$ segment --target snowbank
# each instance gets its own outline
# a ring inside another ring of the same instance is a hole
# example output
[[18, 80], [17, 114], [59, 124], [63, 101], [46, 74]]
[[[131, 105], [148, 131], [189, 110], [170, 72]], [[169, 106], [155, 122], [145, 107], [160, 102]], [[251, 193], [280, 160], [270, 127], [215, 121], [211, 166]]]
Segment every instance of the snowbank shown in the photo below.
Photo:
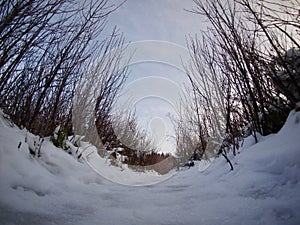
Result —
[[[111, 182], [96, 173], [84, 162], [79, 162], [72, 156], [57, 148], [46, 138], [42, 145], [40, 158], [33, 157], [29, 154], [28, 145], [23, 141], [27, 131], [14, 128], [1, 117], [0, 127], [0, 224], [129, 224], [226, 224], [230, 225], [239, 224], [300, 224], [300, 113], [292, 111], [285, 125], [279, 133], [265, 137], [261, 137], [259, 143], [255, 145], [251, 138], [247, 139], [237, 156], [231, 159], [234, 165], [234, 171], [230, 172], [230, 168], [222, 157], [215, 159], [207, 169], [200, 172], [196, 166], [178, 173], [170, 179], [157, 184], [143, 187], [133, 187], [121, 185]], [[111, 175], [122, 176], [122, 170], [115, 174], [112, 169]], [[137, 179], [124, 175], [124, 179]], [[137, 173], [130, 176], [139, 176]], [[17, 147], [22, 141], [20, 148]]]

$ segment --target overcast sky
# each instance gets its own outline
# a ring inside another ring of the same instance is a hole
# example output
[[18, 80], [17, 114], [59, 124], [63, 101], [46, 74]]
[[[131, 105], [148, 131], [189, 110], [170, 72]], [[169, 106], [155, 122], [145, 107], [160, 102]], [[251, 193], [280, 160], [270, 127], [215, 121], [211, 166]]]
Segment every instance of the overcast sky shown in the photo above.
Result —
[[[133, 94], [143, 96], [136, 101], [133, 108], [136, 110], [139, 122], [156, 139], [160, 151], [165, 152], [175, 152], [175, 147], [174, 138], [169, 137], [174, 135], [174, 130], [171, 121], [167, 115], [175, 113], [173, 101], [164, 96], [163, 92], [157, 91], [158, 84], [161, 83], [160, 88], [174, 97], [177, 98], [178, 89], [183, 88], [183, 83], [188, 83], [186, 76], [182, 70], [177, 68], [183, 65], [170, 65], [169, 60], [173, 57], [180, 57], [178, 51], [183, 51], [179, 48], [186, 48], [186, 35], [198, 33], [203, 23], [200, 17], [184, 10], [193, 8], [194, 4], [192, 0], [127, 0], [121, 7], [110, 16], [107, 28], [108, 32], [116, 25], [124, 35], [126, 42], [132, 43], [145, 40], [160, 41], [171, 43], [171, 45], [166, 45], [153, 47], [146, 43], [140, 50], [142, 56], [147, 47], [153, 50], [151, 53], [153, 58], [150, 62], [146, 60], [131, 65], [129, 77], [124, 89], [127, 94], [129, 90], [135, 89]], [[146, 82], [141, 82], [141, 79], [153, 77]], [[134, 96], [127, 95], [128, 98], [134, 98]], [[178, 87], [174, 86], [172, 82], [176, 83]]]
[[119, 9], [110, 16], [109, 26], [117, 25], [124, 34], [127, 40], [129, 41], [150, 40], [148, 39], [168, 41], [176, 43], [185, 46], [185, 35], [191, 33], [197, 33], [202, 23], [199, 17], [184, 10], [185, 9], [193, 9], [195, 6], [192, 0], [127, 0]]

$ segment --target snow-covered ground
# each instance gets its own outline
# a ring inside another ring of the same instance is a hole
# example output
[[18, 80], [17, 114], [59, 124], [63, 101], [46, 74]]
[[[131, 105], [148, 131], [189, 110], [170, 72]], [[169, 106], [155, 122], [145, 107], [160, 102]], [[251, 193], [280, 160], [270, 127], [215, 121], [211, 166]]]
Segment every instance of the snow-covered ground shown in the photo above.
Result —
[[[194, 167], [179, 172], [170, 178], [154, 185], [142, 186], [127, 186], [114, 183], [100, 176], [85, 162], [79, 162], [70, 155], [55, 147], [46, 139], [42, 145], [40, 158], [34, 158], [29, 154], [28, 147], [24, 141], [26, 131], [10, 127], [2, 117], [0, 123], [0, 224], [118, 224], [165, 224], [203, 224], [207, 225], [226, 224], [230, 225], [241, 224], [249, 225], [260, 224], [300, 224], [300, 113], [292, 111], [285, 125], [279, 133], [265, 137], [260, 137], [260, 143], [254, 144], [251, 138], [246, 139], [239, 155], [231, 159], [234, 165], [234, 171], [230, 171], [229, 167], [224, 158], [218, 158], [205, 170], [199, 173], [199, 163]], [[22, 145], [18, 150], [19, 141], [23, 141]], [[141, 176], [132, 172], [132, 176]]]

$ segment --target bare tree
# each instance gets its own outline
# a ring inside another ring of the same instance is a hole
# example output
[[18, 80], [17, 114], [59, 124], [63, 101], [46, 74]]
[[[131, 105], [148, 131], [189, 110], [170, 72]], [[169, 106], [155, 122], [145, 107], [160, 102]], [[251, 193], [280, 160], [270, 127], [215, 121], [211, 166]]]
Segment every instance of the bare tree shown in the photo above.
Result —
[[147, 130], [141, 128], [138, 123], [136, 114], [127, 110], [126, 111], [122, 110], [124, 111], [114, 112], [114, 113], [112, 117], [112, 121], [114, 132], [116, 135], [121, 145], [124, 148], [130, 151], [143, 152], [148, 153], [156, 150], [152, 139], [148, 136], [147, 131]]
[[277, 89], [286, 96], [293, 106], [300, 100], [300, 76], [297, 69], [299, 57], [297, 53], [300, 49], [300, 43], [298, 38], [295, 38], [299, 35], [300, 29], [300, 20], [299, 16], [300, 4], [299, 0], [293, 1], [274, 2], [265, 0], [255, 3], [245, 0], [237, 0], [236, 2], [244, 8], [245, 12], [245, 17], [254, 23], [257, 28], [256, 32], [261, 34], [262, 40], [265, 44], [263, 49], [258, 52], [263, 58], [265, 62], [269, 64], [271, 69], [270, 75]]
[[102, 32], [109, 14], [119, 6], [109, 5], [108, 0], [97, 1], [91, 0], [79, 3], [67, 0], [28, 0], [26, 1], [2, 1], [1, 6], [0, 38], [1, 42], [0, 49], [1, 54], [0, 61], [1, 78], [0, 91], [0, 97], [1, 105], [18, 125], [26, 126], [31, 131], [42, 136], [50, 134], [59, 123], [71, 121], [71, 104], [77, 82], [84, 72], [85, 64], [88, 64], [88, 59], [96, 53], [95, 49], [101, 48], [106, 43], [94, 41]]
[[116, 28], [109, 39], [104, 44], [100, 50], [101, 56], [89, 65], [77, 86], [73, 104], [73, 117], [72, 119], [75, 133], [83, 136], [94, 145], [98, 147], [100, 155], [104, 156], [105, 152], [105, 148], [102, 144], [110, 143], [115, 141], [116, 137], [113, 130], [111, 114], [112, 104], [114, 103], [119, 91], [127, 77], [127, 68], [126, 66], [128, 62], [123, 65], [120, 64], [124, 49], [124, 39], [122, 35], [118, 34]]
[[[201, 31], [200, 35], [190, 36], [188, 40], [188, 46], [191, 58], [191, 64], [185, 68], [192, 85], [192, 106], [197, 115], [193, 121], [198, 127], [206, 125], [209, 136], [216, 134], [216, 130], [222, 130], [227, 134], [222, 137], [223, 141], [220, 147], [220, 153], [224, 153], [228, 146], [233, 145], [233, 153], [235, 154], [238, 147], [238, 137], [246, 136], [252, 134], [257, 141], [256, 132], [267, 134], [278, 131], [290, 109], [297, 101], [300, 79], [297, 71], [298, 53], [299, 46], [298, 39], [294, 37], [299, 33], [299, 1], [292, 2], [286, 1], [281, 3], [265, 0], [256, 2], [247, 0], [228, 0], [224, 1], [218, 0], [206, 1], [194, 0], [196, 7], [191, 12], [207, 19], [208, 23], [207, 29]], [[283, 95], [279, 95], [278, 88]], [[293, 52], [293, 57], [288, 57]], [[278, 77], [281, 73], [285, 76]]]

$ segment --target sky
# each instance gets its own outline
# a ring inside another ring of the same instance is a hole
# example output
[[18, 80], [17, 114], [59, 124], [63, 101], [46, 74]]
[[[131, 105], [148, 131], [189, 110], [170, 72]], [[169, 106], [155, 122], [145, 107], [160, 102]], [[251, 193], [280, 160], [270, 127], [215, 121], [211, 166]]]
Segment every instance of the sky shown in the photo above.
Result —
[[198, 32], [203, 23], [200, 18], [196, 15], [186, 11], [187, 10], [195, 8], [195, 6], [192, 0], [128, 0], [118, 9], [112, 14], [110, 16], [108, 27], [113, 27], [115, 24], [123, 32], [127, 41], [156, 40], [169, 41], [184, 46], [186, 45], [185, 35], [190, 33], [192, 34]]
[[198, 33], [203, 26], [203, 22], [200, 17], [185, 10], [195, 8], [193, 0], [128, 0], [110, 16], [106, 29], [108, 33], [116, 25], [123, 34], [126, 41], [134, 50], [135, 57], [129, 67], [129, 77], [121, 93], [122, 98], [118, 101], [128, 105], [128, 101], [134, 99], [134, 103], [126, 106], [137, 112], [137, 119], [139, 123], [155, 141], [158, 151], [174, 153], [176, 149], [174, 126], [169, 115], [176, 116], [176, 106], [180, 97], [179, 93], [183, 90], [185, 85], [189, 85], [183, 66], [188, 59], [188, 52], [186, 48], [186, 35]]

